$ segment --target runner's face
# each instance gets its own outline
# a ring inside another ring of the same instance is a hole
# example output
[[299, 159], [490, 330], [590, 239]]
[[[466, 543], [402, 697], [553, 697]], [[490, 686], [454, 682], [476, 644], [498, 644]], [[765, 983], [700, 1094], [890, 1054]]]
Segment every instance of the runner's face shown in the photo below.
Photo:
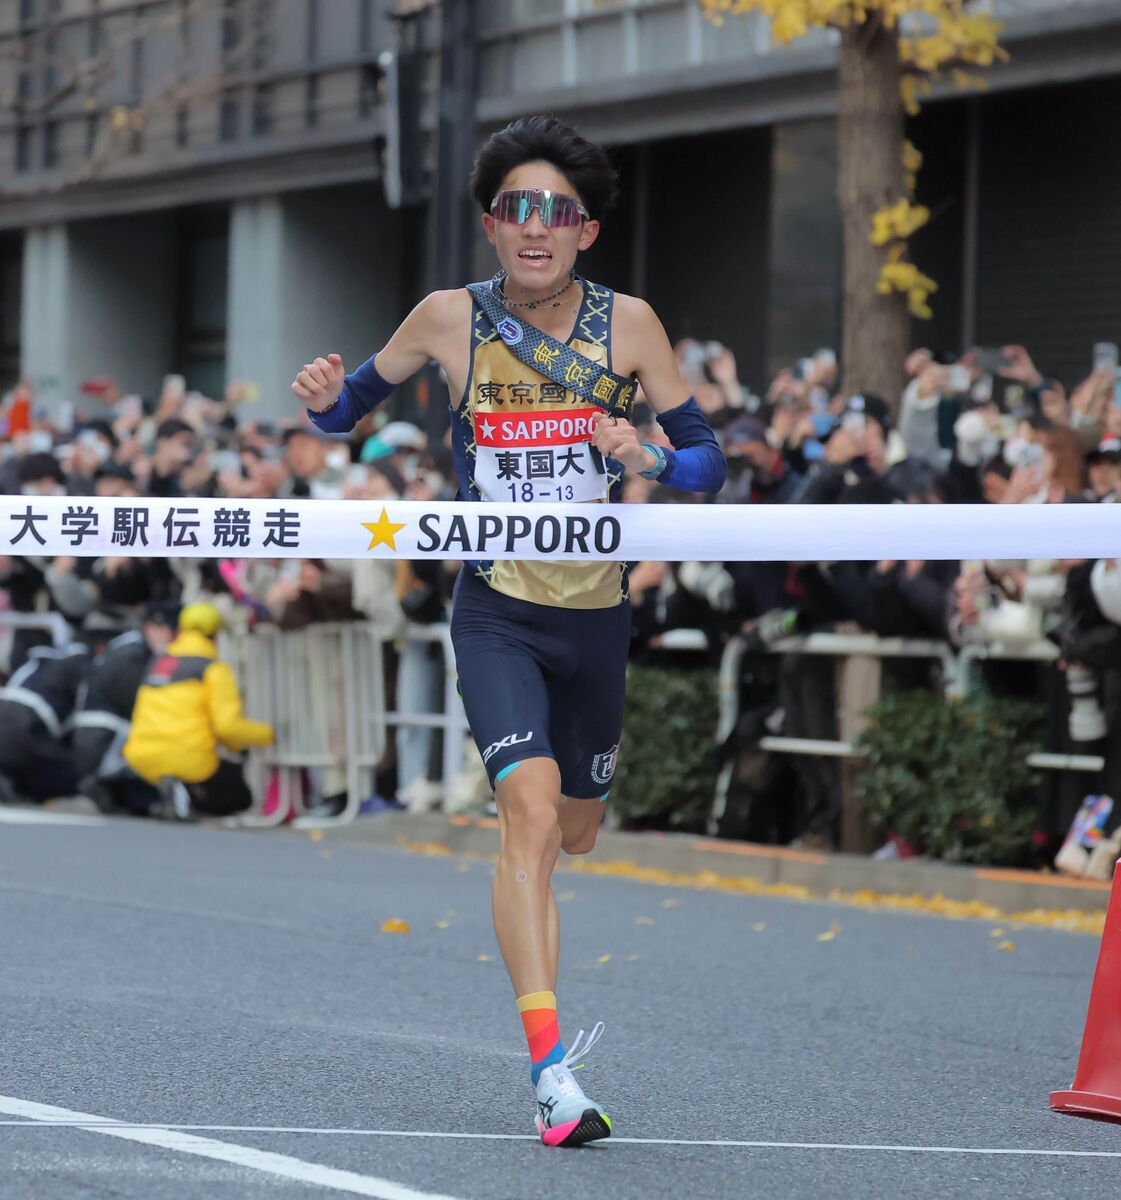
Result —
[[[490, 242], [495, 246], [500, 264], [508, 273], [510, 280], [523, 294], [543, 296], [555, 291], [564, 283], [573, 268], [578, 252], [591, 246], [599, 232], [599, 222], [589, 219], [576, 226], [548, 228], [542, 223], [539, 212], [535, 207], [523, 225], [497, 220], [489, 214], [483, 214], [483, 224]], [[577, 196], [576, 189], [556, 168], [545, 162], [520, 164], [503, 179], [499, 191], [528, 188], [541, 189]]]

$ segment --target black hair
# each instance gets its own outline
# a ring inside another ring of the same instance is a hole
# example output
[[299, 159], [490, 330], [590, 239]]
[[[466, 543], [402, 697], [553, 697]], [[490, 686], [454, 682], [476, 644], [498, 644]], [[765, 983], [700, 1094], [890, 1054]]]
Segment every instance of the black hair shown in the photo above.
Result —
[[52, 454], [45, 452], [37, 452], [26, 456], [19, 460], [16, 468], [18, 481], [21, 485], [47, 478], [53, 479], [56, 483], [65, 484], [66, 476], [61, 464]]
[[599, 220], [615, 201], [618, 190], [617, 175], [604, 149], [582, 137], [575, 129], [550, 116], [540, 115], [516, 120], [490, 136], [477, 152], [469, 182], [470, 192], [484, 213], [488, 212], [504, 178], [517, 167], [525, 163], [540, 161], [548, 162], [571, 183], [593, 219]]

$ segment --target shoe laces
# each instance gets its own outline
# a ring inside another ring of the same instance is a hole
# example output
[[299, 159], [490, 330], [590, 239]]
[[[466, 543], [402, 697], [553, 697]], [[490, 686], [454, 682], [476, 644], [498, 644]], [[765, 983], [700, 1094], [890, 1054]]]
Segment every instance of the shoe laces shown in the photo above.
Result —
[[561, 1065], [571, 1068], [579, 1064], [586, 1055], [599, 1041], [605, 1030], [605, 1022], [599, 1021], [592, 1029], [586, 1040], [584, 1029], [579, 1031], [570, 1048], [563, 1057]]

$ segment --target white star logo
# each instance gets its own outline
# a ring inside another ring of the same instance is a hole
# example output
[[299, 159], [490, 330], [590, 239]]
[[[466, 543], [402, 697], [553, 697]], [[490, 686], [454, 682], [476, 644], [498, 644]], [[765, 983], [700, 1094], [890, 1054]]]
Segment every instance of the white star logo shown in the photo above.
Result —
[[485, 420], [480, 422], [480, 435], [487, 438], [493, 437], [495, 429], [496, 428]]

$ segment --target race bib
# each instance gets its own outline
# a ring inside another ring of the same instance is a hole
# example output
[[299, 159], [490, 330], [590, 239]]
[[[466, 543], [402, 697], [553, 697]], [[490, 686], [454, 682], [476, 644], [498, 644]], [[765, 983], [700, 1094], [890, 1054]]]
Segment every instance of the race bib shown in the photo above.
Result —
[[474, 478], [483, 499], [496, 502], [580, 502], [605, 500], [608, 492], [608, 479], [604, 457], [591, 443], [596, 408], [591, 407], [513, 414], [478, 412], [473, 415], [476, 451]]

